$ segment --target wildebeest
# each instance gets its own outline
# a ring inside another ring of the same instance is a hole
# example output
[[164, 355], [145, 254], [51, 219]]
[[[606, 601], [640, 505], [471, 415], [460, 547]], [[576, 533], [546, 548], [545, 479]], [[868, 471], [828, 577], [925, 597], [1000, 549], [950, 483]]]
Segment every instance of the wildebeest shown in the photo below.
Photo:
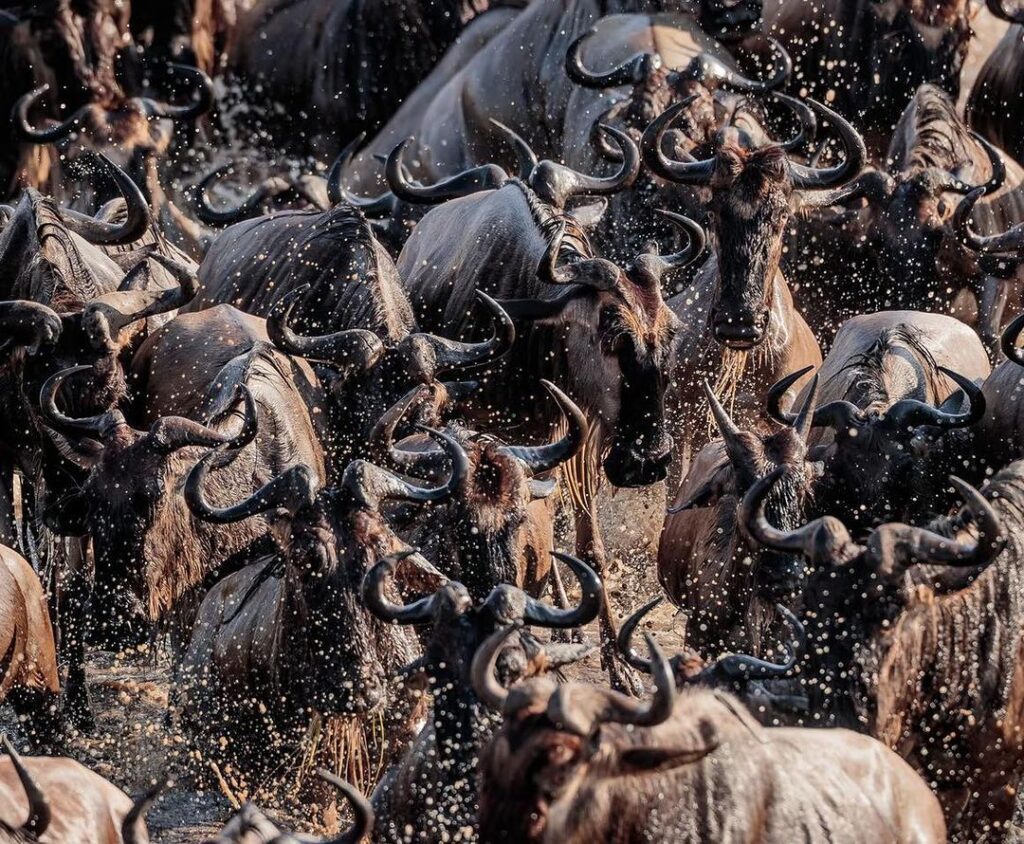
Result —
[[38, 576], [22, 556], [8, 546], [0, 545], [0, 655], [0, 699], [12, 704], [34, 734], [33, 739], [44, 744], [56, 738], [58, 719], [60, 680], [57, 667], [54, 636], [45, 595]]
[[844, 730], [764, 729], [754, 721], [739, 700], [724, 692], [692, 687], [677, 693], [671, 667], [649, 636], [656, 690], [650, 701], [638, 701], [609, 690], [580, 683], [556, 684], [549, 678], [527, 680], [505, 691], [491, 675], [502, 643], [512, 628], [494, 633], [475, 656], [471, 673], [478, 697], [502, 711], [504, 723], [482, 753], [480, 768], [480, 828], [482, 841], [561, 842], [609, 841], [697, 842], [792, 841], [795, 835], [807, 841], [945, 841], [945, 829], [939, 805], [925, 783], [904, 761], [878, 741]]
[[[463, 583], [474, 600], [481, 600], [501, 583], [513, 584], [536, 596], [546, 585], [552, 564], [549, 549], [554, 543], [552, 494], [557, 488], [557, 477], [534, 477], [553, 472], [578, 453], [589, 433], [584, 413], [550, 381], [543, 384], [561, 410], [567, 431], [553, 442], [535, 446], [505, 444], [495, 438], [455, 425], [446, 429], [467, 452], [470, 468], [462, 484], [453, 491], [441, 514], [432, 510], [402, 533], [449, 576]], [[420, 442], [393, 443], [394, 430], [414, 405], [426, 400], [434, 385], [424, 385], [412, 391], [382, 417], [371, 438], [372, 445], [388, 458], [392, 466], [406, 476], [432, 479], [443, 473], [446, 459], [443, 453]]]
[[[224, 305], [196, 314], [181, 315], [147, 340], [133, 361], [133, 378], [144, 398], [129, 420], [118, 409], [86, 418], [72, 417], [57, 405], [61, 384], [74, 370], [58, 373], [46, 384], [40, 404], [45, 421], [64, 436], [67, 446], [88, 474], [77, 486], [49, 502], [44, 515], [49, 525], [61, 534], [92, 536], [98, 585], [118, 599], [132, 595], [149, 619], [162, 619], [182, 604], [184, 629], [178, 634], [187, 635], [188, 621], [210, 578], [247, 562], [250, 555], [261, 553], [266, 524], [258, 519], [225, 530], [192, 517], [179, 492], [201, 449], [231, 441], [242, 451], [229, 465], [217, 466], [210, 479], [220, 501], [249, 493], [293, 465], [304, 464], [324, 477], [327, 471], [313, 410], [322, 392], [309, 366], [276, 351], [267, 337], [262, 321]], [[263, 429], [273, 435], [256, 436], [257, 414], [263, 417]], [[241, 424], [228, 416], [239, 402], [242, 412]]]
[[691, 285], [668, 301], [681, 323], [670, 371], [675, 428], [684, 435], [683, 464], [702, 443], [699, 430], [700, 408], [692, 400], [704, 378], [714, 378], [732, 394], [741, 390], [734, 403], [746, 418], [760, 412], [760, 392], [785, 372], [787, 364], [814, 364], [821, 358], [816, 339], [795, 306], [780, 265], [782, 237], [795, 200], [816, 204], [815, 193], [850, 180], [860, 169], [866, 156], [863, 143], [854, 127], [821, 104], [808, 101], [810, 108], [833, 125], [846, 153], [843, 162], [827, 168], [808, 167], [789, 159], [785, 145], [768, 142], [757, 133], [732, 125], [716, 132], [710, 158], [685, 161], [672, 159], [661, 149], [664, 133], [686, 106], [686, 100], [666, 110], [645, 131], [642, 144], [645, 163], [660, 177], [670, 182], [708, 187], [715, 248], [713, 257], [702, 266]]
[[[399, 258], [399, 269], [421, 324], [447, 336], [468, 339], [478, 331], [467, 310], [473, 296], [483, 291], [504, 300], [504, 306], [521, 324], [509, 355], [488, 369], [479, 402], [491, 418], [486, 429], [548, 438], [560, 420], [536, 399], [537, 380], [548, 377], [578, 402], [591, 422], [593, 446], [585, 449], [582, 489], [585, 502], [594, 501], [598, 480], [597, 463], [604, 451], [603, 470], [614, 485], [633, 488], [663, 480], [672, 451], [663, 416], [664, 369], [677, 323], [661, 298], [661, 277], [688, 264], [703, 250], [703, 232], [690, 219], [669, 215], [689, 235], [688, 247], [673, 255], [642, 254], [625, 268], [597, 256], [582, 224], [559, 208], [568, 193], [562, 185], [587, 193], [587, 176], [544, 160], [533, 167], [533, 174], [550, 173], [552, 178], [530, 178], [543, 195], [518, 179], [501, 180], [499, 187], [456, 198], [433, 209], [421, 220]], [[577, 551], [603, 573], [603, 546], [590, 505], [576, 510]], [[606, 664], [611, 666], [611, 618], [603, 612]], [[624, 153], [633, 145], [625, 135], [617, 134]], [[625, 171], [630, 157], [626, 154], [620, 171]], [[609, 181], [597, 180], [598, 193]], [[460, 173], [441, 185], [469, 175]]]
[[[428, 503], [444, 499], [463, 481], [469, 465], [465, 454], [455, 441], [443, 433], [434, 432], [452, 465], [448, 481], [435, 488], [421, 488], [361, 459], [350, 462], [337, 484], [330, 487], [310, 466], [295, 464], [244, 499], [223, 507], [209, 503], [204, 492], [208, 471], [219, 451], [211, 451], [191, 470], [183, 495], [196, 518], [218, 524], [233, 524], [266, 512], [275, 547], [270, 556], [218, 581], [202, 601], [182, 665], [185, 722], [195, 735], [239, 766], [243, 778], [271, 769], [286, 749], [292, 748], [315, 716], [351, 730], [348, 762], [358, 764], [372, 740], [371, 718], [387, 718], [389, 759], [401, 752], [416, 716], [410, 695], [388, 687], [387, 678], [417, 655], [415, 643], [401, 628], [373, 619], [359, 596], [363, 575], [381, 558], [411, 549], [393, 532], [380, 508], [390, 500]], [[436, 583], [436, 570], [416, 553], [405, 557], [399, 579], [408, 588], [421, 588], [424, 582]], [[274, 737], [274, 748], [254, 747], [251, 737], [264, 733]]]
[[1024, 380], [1024, 355], [1016, 344], [1024, 327], [1024, 316], [1019, 315], [1007, 327], [1003, 334], [1001, 346], [1005, 359], [997, 365], [982, 386], [986, 412], [973, 429], [973, 436], [963, 449], [963, 454], [976, 460], [975, 471], [977, 475], [986, 470], [997, 470], [1010, 462], [1024, 457]]
[[954, 98], [959, 94], [960, 74], [971, 35], [969, 0], [941, 0], [924, 3], [913, 0], [822, 0], [813, 4], [793, 3], [786, 0], [768, 0], [764, 8], [765, 26], [795, 58], [796, 69], [791, 82], [816, 100], [829, 97], [838, 112], [864, 130], [873, 158], [880, 158], [902, 111], [920, 84], [933, 81]]
[[[497, 725], [491, 712], [475, 695], [470, 671], [475, 651], [494, 630], [509, 624], [564, 629], [582, 626], [596, 619], [603, 599], [602, 581], [584, 563], [572, 557], [554, 552], [574, 573], [582, 590], [578, 606], [559, 610], [534, 599], [510, 584], [499, 584], [484, 597], [475, 599], [461, 582], [450, 581], [432, 594], [404, 606], [389, 600], [383, 589], [395, 570], [395, 559], [382, 560], [367, 573], [363, 586], [364, 603], [382, 620], [403, 625], [432, 625], [423, 656], [401, 672], [406, 677], [425, 676], [433, 692], [433, 705], [428, 722], [404, 758], [381, 780], [372, 798], [380, 820], [376, 841], [404, 840], [410, 828], [419, 842], [457, 840], [476, 825], [476, 769], [478, 752]], [[526, 630], [520, 630], [515, 643], [507, 642], [499, 663], [504, 685], [552, 671], [584, 657], [592, 648], [582, 644], [543, 644]]]
[[[281, 830], [252, 803], [247, 801], [216, 836], [206, 839], [203, 844], [286, 844], [298, 843], [313, 844], [312, 839], [305, 837], [297, 838]], [[352, 826], [337, 835], [322, 839], [315, 844], [357, 844], [373, 831], [375, 819], [373, 808], [363, 795], [348, 782], [323, 769], [317, 769], [317, 776], [337, 789], [345, 798], [352, 810], [355, 820]]]
[[416, 1], [396, 5], [379, 0], [368, 4], [326, 2], [322, 0], [262, 0], [242, 15], [229, 64], [230, 70], [248, 82], [261, 84], [264, 94], [288, 106], [287, 113], [303, 119], [289, 125], [306, 127], [311, 119], [324, 131], [312, 143], [331, 156], [361, 131], [371, 132], [379, 128], [438, 61], [468, 23], [492, 6], [488, 0], [447, 0], [443, 3]]
[[688, 614], [688, 641], [701, 652], [715, 653], [723, 649], [763, 652], [765, 634], [775, 621], [774, 604], [779, 601], [791, 602], [803, 586], [803, 561], [790, 555], [763, 552], [751, 546], [738, 527], [737, 511], [745, 492], [772, 467], [784, 467], [785, 475], [767, 504], [776, 522], [792, 526], [801, 523], [818, 471], [807, 456], [807, 439], [817, 390], [809, 390], [799, 415], [791, 424], [769, 434], [739, 428], [708, 386], [706, 391], [721, 440], [712, 441], [697, 454], [667, 514], [658, 547], [658, 578], [670, 600]]
[[21, 758], [4, 735], [2, 739], [5, 756], [0, 759], [0, 836], [14, 844], [41, 842], [52, 844], [148, 844], [149, 840], [144, 815], [162, 787], [162, 782], [135, 801], [107, 780], [70, 758], [58, 757]]
[[[521, 135], [540, 156], [560, 161], [566, 153], [567, 112], [571, 98], [581, 92], [565, 75], [562, 60], [572, 43], [607, 15], [613, 28], [631, 18], [642, 29], [651, 25], [641, 19], [647, 16], [691, 35], [680, 49], [687, 59], [714, 43], [704, 33], [717, 37], [724, 32], [743, 33], [760, 20], [761, 0], [744, 0], [727, 6], [717, 0], [558, 0], [550, 3], [530, 4], [427, 101], [417, 101], [415, 109], [402, 109], [357, 156], [345, 173], [350, 189], [372, 196], [380, 191], [380, 174], [373, 155], [386, 155], [401, 139], [412, 136], [416, 139], [409, 157], [413, 175], [431, 183], [484, 162], [503, 161], [503, 140], [491, 121], [496, 121]], [[637, 51], [625, 35], [607, 61], [616, 65]], [[575, 143], [586, 144], [594, 114], [583, 124], [572, 124], [583, 131]], [[588, 99], [593, 99], [591, 92], [583, 92]]]
[[927, 300], [948, 313], [960, 291], [972, 293], [977, 303], [976, 328], [990, 347], [995, 345], [1015, 266], [999, 268], [998, 262], [986, 261], [963, 247], [952, 225], [957, 198], [982, 185], [985, 195], [971, 210], [972, 223], [983, 233], [999, 232], [1024, 219], [1024, 170], [1012, 160], [1004, 161], [998, 150], [968, 129], [948, 95], [932, 85], [921, 85], [903, 112], [889, 147], [885, 169], [868, 169], [849, 185], [827, 198], [828, 203], [844, 204], [865, 197], [869, 206], [842, 228], [850, 242], [840, 259], [856, 261], [856, 267], [805, 287], [800, 301], [823, 327], [855, 314], [885, 309], [917, 309]]
[[[979, 385], [991, 371], [985, 349], [971, 329], [950, 316], [912, 311], [885, 311], [853, 318], [844, 324], [818, 373], [820, 388], [810, 441], [815, 457], [825, 465], [813, 493], [820, 513], [840, 512], [858, 529], [897, 519], [916, 521], [947, 508], [941, 465], [962, 467], [963, 454], [952, 432], [975, 425], [985, 413], [985, 398]], [[778, 412], [781, 395], [796, 379], [786, 378], [769, 391], [768, 412], [782, 422], [792, 422], [792, 415]]]
[[469, 345], [419, 330], [394, 262], [376, 239], [362, 214], [343, 202], [326, 212], [291, 211], [230, 226], [214, 241], [200, 267], [201, 290], [188, 310], [199, 311], [217, 303], [230, 303], [248, 313], [269, 318], [267, 328], [280, 350], [310, 359], [330, 396], [328, 407], [333, 433], [324, 444], [340, 468], [361, 452], [371, 428], [383, 413], [414, 384], [490, 361], [504, 352], [514, 335], [514, 327], [499, 306], [483, 298], [482, 303], [495, 325], [495, 335], [489, 340]]
[[970, 125], [995, 144], [1004, 149], [1018, 161], [1024, 160], [1024, 132], [1019, 121], [1024, 114], [1024, 93], [1020, 82], [1024, 76], [1024, 10], [1013, 8], [1009, 0], [987, 0], [987, 7], [994, 15], [1007, 21], [1011, 24], [978, 73], [965, 107], [966, 118]]
[[[928, 529], [890, 522], [879, 527], [858, 544], [838, 518], [827, 516], [793, 530], [776, 529], [765, 518], [760, 504], [780, 472], [776, 470], [753, 486], [744, 500], [741, 518], [753, 540], [775, 549], [803, 554], [815, 568], [804, 594], [806, 616], [814, 621], [804, 666], [812, 715], [820, 724], [844, 726], [870, 733], [898, 751], [935, 786], [954, 839], [976, 841], [1003, 830], [1012, 817], [1015, 789], [1024, 770], [1024, 689], [1019, 664], [1024, 648], [1024, 595], [1021, 584], [1021, 504], [1024, 493], [1024, 465], [1016, 461], [995, 475], [982, 494], [954, 476], [949, 479], [967, 504], [954, 518], [937, 520]], [[973, 522], [974, 534], [964, 531]]]

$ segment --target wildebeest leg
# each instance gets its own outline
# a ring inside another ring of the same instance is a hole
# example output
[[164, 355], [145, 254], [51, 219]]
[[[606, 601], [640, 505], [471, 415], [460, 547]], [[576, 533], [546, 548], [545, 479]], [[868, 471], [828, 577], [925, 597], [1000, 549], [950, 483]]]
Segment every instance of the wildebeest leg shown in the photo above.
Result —
[[991, 358], [995, 360], [998, 354], [1001, 325], [1009, 294], [1009, 283], [987, 275], [982, 280], [978, 294], [978, 303], [977, 330]]
[[[616, 624], [612, 615], [607, 594], [608, 587], [605, 549], [596, 520], [595, 503], [589, 507], [578, 510], [575, 518], [577, 555], [595, 570], [604, 582], [606, 593], [599, 618], [601, 665], [608, 673], [612, 687], [619, 691], [638, 696], [642, 693], [643, 687], [635, 671], [622, 660], [616, 648]], [[592, 496], [589, 501], [594, 502], [596, 496]]]
[[57, 627], [59, 631], [58, 651], [67, 666], [67, 677], [64, 695], [64, 713], [75, 727], [85, 732], [93, 731], [95, 725], [87, 690], [85, 670], [85, 646], [92, 591], [87, 567], [86, 540], [55, 540], [55, 557], [53, 568], [58, 578]]

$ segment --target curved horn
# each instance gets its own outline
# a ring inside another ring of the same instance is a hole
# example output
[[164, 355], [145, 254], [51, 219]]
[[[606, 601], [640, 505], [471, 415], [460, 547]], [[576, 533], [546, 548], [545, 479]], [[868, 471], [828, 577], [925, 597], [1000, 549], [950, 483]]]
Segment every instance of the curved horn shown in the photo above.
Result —
[[36, 354], [41, 348], [53, 345], [59, 339], [63, 326], [59, 315], [47, 306], [35, 302], [23, 300], [0, 301], [0, 351], [13, 347], [24, 347], [30, 355]]
[[651, 658], [651, 671], [655, 684], [655, 693], [648, 705], [609, 689], [589, 688], [585, 707], [579, 707], [579, 699], [572, 684], [560, 686], [549, 700], [547, 711], [549, 720], [580, 735], [588, 735], [601, 723], [615, 723], [639, 726], [655, 726], [664, 722], [673, 714], [677, 693], [673, 674], [670, 664], [650, 634], [645, 634], [645, 639]]
[[992, 174], [987, 182], [979, 186], [983, 188], [985, 194], [992, 194], [999, 190], [1005, 182], [1007, 172], [1005, 163], [1000, 152], [986, 139], [977, 132], [972, 131], [971, 134], [974, 139], [984, 150], [989, 158]]
[[1024, 9], [1019, 9], [1012, 11], [1007, 8], [1005, 4], [1006, 0], [986, 0], [987, 7], [993, 15], [1012, 24], [1024, 24]]
[[985, 414], [986, 402], [982, 390], [969, 379], [943, 366], [938, 366], [937, 369], [952, 380], [962, 389], [969, 399], [969, 409], [963, 413], [948, 413], [925, 402], [912, 399], [906, 399], [896, 402], [885, 414], [886, 424], [898, 430], [925, 425], [948, 429], [968, 427], [980, 421]]
[[67, 208], [60, 208], [60, 214], [67, 228], [92, 243], [102, 245], [123, 245], [131, 243], [143, 237], [150, 227], [151, 219], [149, 207], [142, 193], [133, 180], [104, 154], [96, 153], [102, 167], [117, 187], [126, 204], [126, 219], [120, 224], [109, 223]]
[[489, 365], [505, 356], [514, 344], [516, 335], [514, 323], [500, 304], [482, 290], [477, 290], [474, 295], [489, 315], [493, 331], [491, 338], [480, 342], [465, 342], [453, 340], [426, 333], [415, 334], [411, 336], [427, 343], [431, 347], [435, 360], [434, 378], [439, 377], [443, 374], [461, 372], [473, 368]]
[[124, 818], [121, 825], [121, 833], [123, 844], [142, 844], [149, 841], [146, 827], [145, 816], [167, 784], [166, 779], [161, 779], [140, 797], [134, 801], [131, 808]]
[[233, 208], [216, 209], [210, 204], [207, 190], [210, 184], [221, 175], [235, 167], [232, 161], [205, 174], [193, 190], [194, 200], [193, 205], [196, 216], [202, 223], [212, 226], [227, 226], [253, 217], [260, 213], [267, 201], [289, 186], [283, 180], [275, 178], [265, 180], [238, 205]]
[[1001, 335], [1001, 348], [1004, 354], [1007, 358], [1020, 366], [1024, 366], [1024, 353], [1018, 348], [1017, 343], [1019, 337], [1024, 330], [1024, 313], [1016, 317], [1007, 327]]
[[441, 445], [452, 465], [451, 475], [445, 484], [435, 488], [427, 488], [413, 485], [389, 471], [361, 459], [354, 460], [346, 467], [341, 484], [360, 506], [376, 510], [385, 500], [398, 499], [419, 502], [432, 502], [445, 499], [464, 483], [469, 471], [469, 459], [462, 447], [450, 434], [421, 426], [416, 428], [426, 432]]
[[803, 101], [781, 93], [775, 93], [776, 98], [789, 107], [798, 120], [799, 128], [795, 136], [779, 144], [785, 151], [790, 152], [798, 149], [807, 142], [813, 140], [817, 131], [817, 122], [814, 111]]
[[61, 370], [48, 378], [41, 388], [40, 395], [40, 412], [45, 424], [49, 427], [65, 436], [75, 437], [84, 435], [100, 441], [113, 423], [125, 422], [119, 411], [110, 411], [89, 417], [77, 418], [68, 417], [56, 407], [56, 396], [66, 378], [76, 373], [94, 369], [89, 365], [78, 365]]
[[154, 101], [149, 99], [142, 100], [143, 106], [148, 116], [152, 118], [166, 118], [174, 120], [185, 120], [198, 117], [208, 112], [212, 108], [214, 98], [212, 81], [203, 71], [198, 68], [170, 62], [167, 67], [174, 73], [179, 73], [185, 75], [187, 81], [191, 81], [191, 93], [198, 95], [193, 103], [188, 105], [174, 106], [167, 103]]
[[718, 674], [730, 679], [747, 681], [756, 680], [776, 679], [788, 676], [798, 663], [806, 644], [806, 632], [803, 625], [790, 610], [781, 604], [775, 604], [776, 609], [786, 622], [792, 634], [785, 663], [777, 664], [749, 655], [739, 654], [732, 654], [724, 656], [702, 671], [702, 675]]
[[517, 133], [509, 127], [498, 121], [491, 118], [490, 123], [503, 134], [516, 155], [519, 171], [519, 178], [523, 181], [528, 181], [538, 164], [538, 157], [526, 141]]
[[870, 204], [885, 202], [895, 189], [896, 183], [891, 175], [870, 167], [845, 185], [829, 190], [803, 195], [800, 200], [807, 208], [826, 207], [837, 205], [844, 205], [852, 201], [866, 198]]
[[786, 83], [792, 71], [792, 59], [779, 41], [771, 37], [767, 37], [774, 54], [774, 71], [769, 79], [762, 81], [749, 79], [729, 68], [714, 56], [703, 52], [697, 55], [680, 75], [704, 84], [714, 81], [718, 81], [731, 89], [740, 93], [753, 94], [764, 94], [781, 87]]
[[[602, 258], [585, 257], [576, 253], [577, 260], [560, 265], [561, 249], [567, 230], [567, 224], [563, 218], [559, 223], [554, 235], [550, 237], [545, 252], [538, 265], [537, 276], [544, 282], [554, 285], [566, 285], [577, 284], [598, 290], [610, 290], [615, 288], [620, 274], [619, 268], [612, 262]], [[507, 304], [518, 313], [524, 310], [529, 311], [532, 303], [534, 312], [545, 313], [545, 306], [552, 311], [551, 316], [559, 313], [570, 300], [576, 296], [576, 292], [569, 292], [556, 300], [508, 300]]]
[[48, 800], [23, 764], [19, 755], [5, 733], [0, 738], [5, 752], [9, 757], [25, 793], [29, 808], [28, 818], [20, 830], [36, 839], [43, 834], [50, 825], [52, 814]]
[[498, 656], [506, 639], [514, 632], [520, 629], [521, 625], [513, 624], [499, 629], [487, 637], [475, 652], [471, 665], [471, 681], [473, 689], [480, 701], [493, 710], [502, 711], [509, 693], [497, 680], [494, 673]]
[[565, 69], [568, 77], [576, 84], [588, 89], [601, 90], [629, 84], [636, 85], [641, 83], [662, 66], [662, 58], [656, 53], [639, 53], [612, 69], [599, 73], [592, 72], [584, 66], [581, 55], [584, 42], [596, 32], [592, 29], [573, 42], [567, 51], [565, 61]]
[[978, 187], [969, 192], [958, 205], [953, 220], [954, 229], [971, 249], [984, 253], [1019, 252], [1024, 251], [1024, 225], [1019, 224], [1004, 233], [988, 236], [981, 236], [975, 233], [970, 224], [970, 218], [976, 201], [987, 192], [984, 187]]
[[621, 625], [616, 640], [617, 649], [631, 666], [644, 673], [651, 673], [652, 669], [650, 660], [639, 656], [632, 647], [632, 639], [636, 628], [642, 619], [652, 610], [663, 602], [664, 596], [659, 596], [649, 601], [629, 616]]
[[275, 346], [288, 353], [340, 367], [352, 372], [366, 372], [380, 360], [384, 352], [383, 342], [373, 332], [363, 329], [347, 329], [321, 336], [305, 336], [297, 334], [289, 325], [293, 311], [301, 298], [309, 292], [311, 285], [305, 284], [284, 296], [276, 303], [267, 317], [266, 326], [268, 335]]
[[740, 436], [742, 432], [729, 415], [718, 399], [709, 383], [705, 380], [703, 385], [710, 409], [731, 461], [738, 465], [744, 462], [749, 456], [749, 452]]
[[[1006, 536], [998, 516], [992, 506], [978, 490], [958, 477], [950, 475], [949, 481], [959, 492], [976, 525], [978, 534], [977, 540], [963, 543], [922, 528], [903, 525], [884, 525], [875, 532], [869, 540], [869, 546], [878, 543], [884, 547], [883, 531], [889, 530], [895, 541], [892, 545], [897, 552], [897, 566], [892, 569], [891, 576], [902, 577], [902, 567], [915, 564], [933, 564], [969, 567], [985, 565], [995, 558], [1006, 545]], [[882, 566], [886, 565], [883, 552], [877, 555], [877, 562]]]
[[[583, 195], [590, 196], [606, 196], [615, 194], [631, 186], [639, 174], [641, 158], [639, 149], [628, 134], [618, 128], [602, 123], [597, 127], [616, 144], [621, 152], [621, 164], [618, 172], [609, 177], [597, 177], [581, 173], [565, 166], [546, 161], [541, 163], [531, 176], [531, 186], [540, 193], [538, 182], [544, 179], [553, 189], [548, 190], [552, 204], [562, 208], [570, 198]], [[549, 166], [550, 174], [544, 172], [545, 164]]]
[[855, 128], [847, 121], [834, 111], [816, 100], [809, 98], [806, 101], [809, 107], [832, 126], [836, 132], [843, 147], [845, 155], [843, 161], [831, 168], [813, 168], [789, 161], [788, 166], [795, 190], [819, 190], [833, 187], [849, 181], [861, 171], [867, 159], [867, 151], [863, 140]]
[[365, 605], [375, 616], [384, 621], [404, 625], [413, 625], [427, 623], [432, 621], [437, 598], [436, 593], [419, 599], [412, 603], [405, 605], [394, 604], [385, 594], [384, 587], [387, 579], [392, 577], [399, 561], [415, 553], [414, 549], [382, 558], [364, 576], [361, 587], [362, 598]]
[[[785, 466], [778, 466], [766, 476], [754, 483], [745, 495], [739, 509], [738, 520], [748, 537], [758, 544], [776, 550], [806, 554], [810, 542], [825, 519], [818, 519], [793, 531], [783, 531], [769, 524], [764, 513], [764, 501], [774, 485], [785, 472]], [[849, 543], [849, 536], [843, 527], [845, 542]], [[831, 517], [825, 517], [840, 526], [839, 522]]]
[[236, 401], [241, 401], [243, 406], [243, 421], [240, 431], [234, 435], [226, 434], [206, 425], [184, 417], [176, 416], [163, 417], [152, 424], [147, 435], [147, 446], [157, 454], [170, 454], [180, 449], [191, 446], [217, 447], [224, 446], [232, 450], [238, 450], [250, 443], [256, 436], [258, 421], [256, 405], [250, 391], [246, 385], [238, 384]]
[[202, 490], [210, 464], [220, 453], [218, 448], [206, 454], [190, 471], [184, 487], [184, 498], [191, 512], [200, 520], [216, 524], [230, 524], [278, 508], [284, 508], [293, 514], [305, 506], [311, 506], [315, 500], [318, 483], [314, 471], [302, 464], [291, 466], [243, 501], [226, 507], [216, 507], [208, 503]]
[[342, 793], [352, 809], [354, 820], [353, 824], [349, 829], [337, 836], [323, 840], [320, 844], [357, 844], [371, 833], [375, 820], [375, 815], [371, 804], [361, 792], [345, 780], [321, 768], [316, 772], [319, 777], [336, 788]]
[[[362, 147], [366, 138], [366, 131], [360, 133], [344, 147], [332, 163], [326, 178], [328, 199], [332, 206], [335, 206], [346, 200], [356, 207], [360, 207], [348, 197], [341, 181], [345, 171], [357, 153]], [[359, 197], [351, 197], [358, 201]]]
[[696, 99], [698, 95], [693, 95], [668, 108], [652, 121], [644, 131], [640, 145], [643, 161], [654, 174], [666, 180], [682, 184], [707, 185], [713, 175], [715, 163], [714, 158], [687, 162], [676, 161], [668, 158], [662, 150], [662, 141], [664, 134], [676, 118]]
[[16, 103], [12, 115], [17, 135], [21, 141], [36, 144], [44, 144], [53, 143], [62, 139], [72, 133], [81, 123], [83, 119], [90, 109], [89, 105], [82, 106], [64, 121], [46, 129], [36, 129], [29, 123], [28, 114], [35, 102], [50, 89], [50, 85], [44, 84], [19, 98]]
[[582, 561], [570, 555], [552, 551], [552, 556], [570, 567], [580, 584], [582, 597], [578, 607], [564, 610], [554, 609], [527, 595], [523, 620], [527, 624], [550, 628], [563, 629], [584, 625], [596, 618], [600, 611], [603, 600], [603, 585], [597, 573]]
[[429, 186], [421, 186], [408, 180], [404, 171], [402, 159], [405, 150], [414, 139], [408, 138], [397, 145], [389, 155], [385, 167], [385, 174], [392, 193], [399, 199], [412, 204], [435, 204], [481, 191], [500, 188], [508, 180], [508, 176], [504, 170], [496, 165], [488, 164], [470, 169]]
[[766, 412], [773, 419], [787, 426], [792, 426], [797, 418], [797, 414], [791, 412], [783, 411], [781, 407], [781, 400], [788, 390], [805, 375], [814, 369], [814, 365], [809, 365], [780, 379], [768, 389], [766, 396]]
[[637, 263], [643, 262], [646, 269], [660, 281], [664, 273], [684, 268], [703, 255], [706, 247], [706, 232], [701, 225], [687, 216], [663, 209], [655, 209], [656, 213], [687, 235], [687, 246], [678, 252], [663, 256], [653, 253], [646, 253], [638, 258]]
[[368, 441], [374, 459], [387, 460], [403, 474], [419, 478], [435, 478], [447, 463], [447, 458], [443, 453], [436, 451], [406, 451], [395, 446], [394, 441], [394, 433], [398, 424], [413, 405], [421, 403], [430, 396], [432, 389], [431, 384], [421, 384], [414, 387], [386, 411], [379, 419], [371, 432]]
[[500, 451], [521, 462], [532, 475], [551, 470], [568, 460], [576, 454], [587, 437], [589, 427], [585, 416], [578, 406], [563, 392], [549, 381], [543, 379], [540, 381], [558, 405], [567, 426], [566, 434], [555, 442], [540, 446], [502, 446]]

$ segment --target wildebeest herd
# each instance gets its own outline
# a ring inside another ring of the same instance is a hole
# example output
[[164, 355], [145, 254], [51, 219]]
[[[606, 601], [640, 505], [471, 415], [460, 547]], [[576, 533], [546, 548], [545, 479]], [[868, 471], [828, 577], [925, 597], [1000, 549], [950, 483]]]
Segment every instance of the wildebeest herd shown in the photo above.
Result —
[[[1005, 0], [3, 0], [0, 12], [0, 183], [0, 461], [0, 721], [0, 842], [146, 843], [148, 810], [182, 786], [227, 797], [210, 844], [313, 841], [294, 827], [335, 842], [987, 842], [1024, 840], [1024, 560], [1024, 30], [1024, 5]], [[167, 666], [160, 728], [181, 745], [145, 767], [161, 776], [100, 775], [82, 746], [97, 728], [96, 670], [111, 655]], [[609, 540], [641, 494], [666, 503], [643, 573], [630, 580]], [[978, 22], [1006, 30], [970, 87], [960, 82]]]

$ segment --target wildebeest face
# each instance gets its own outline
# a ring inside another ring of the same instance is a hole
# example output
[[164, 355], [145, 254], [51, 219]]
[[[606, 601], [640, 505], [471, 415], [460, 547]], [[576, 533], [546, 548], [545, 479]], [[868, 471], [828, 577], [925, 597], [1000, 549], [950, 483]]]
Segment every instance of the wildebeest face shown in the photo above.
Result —
[[621, 282], [614, 298], [604, 293], [598, 314], [597, 337], [605, 373], [602, 413], [605, 424], [612, 433], [612, 447], [603, 465], [609, 480], [617, 486], [631, 487], [648, 485], [664, 479], [671, 456], [671, 442], [664, 420], [665, 365], [676, 329], [675, 319], [662, 300], [658, 284], [645, 277], [642, 268], [634, 268], [632, 275], [639, 283], [629, 280]]
[[779, 270], [783, 229], [789, 216], [789, 200], [793, 185], [787, 177], [785, 152], [777, 145], [750, 150], [728, 139], [717, 151], [712, 189], [713, 227], [717, 238], [719, 279], [711, 309], [712, 330], [716, 339], [725, 345], [736, 348], [750, 348], [762, 340], [767, 329], [775, 277]]
[[895, 290], [901, 290], [909, 294], [919, 292], [922, 297], [935, 286], [937, 269], [936, 262], [945, 239], [948, 221], [952, 211], [951, 205], [940, 192], [934, 190], [927, 184], [926, 173], [922, 173], [896, 186], [891, 196], [875, 216], [871, 240], [877, 249], [885, 283]]

